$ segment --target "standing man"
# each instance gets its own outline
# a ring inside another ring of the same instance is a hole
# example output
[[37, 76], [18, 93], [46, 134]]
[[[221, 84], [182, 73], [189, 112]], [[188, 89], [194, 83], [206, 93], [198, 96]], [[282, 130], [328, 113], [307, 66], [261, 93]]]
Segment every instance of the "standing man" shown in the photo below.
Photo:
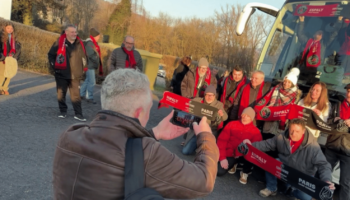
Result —
[[61, 35], [59, 39], [55, 42], [48, 53], [48, 57], [50, 65], [53, 70], [55, 74], [55, 77], [57, 89], [57, 97], [60, 111], [59, 118], [66, 118], [67, 112], [66, 97], [67, 89], [69, 88], [72, 103], [75, 113], [74, 118], [80, 121], [86, 121], [82, 114], [81, 101], [79, 89], [80, 81], [83, 75], [83, 69], [87, 71], [87, 60], [85, 52], [85, 48], [83, 42], [77, 35], [77, 28], [73, 25], [68, 25], [65, 30]]
[[109, 62], [109, 71], [111, 72], [117, 69], [122, 68], [131, 68], [136, 69], [142, 72], [143, 70], [143, 66], [142, 59], [140, 54], [134, 47], [134, 38], [131, 36], [126, 36], [120, 48], [118, 48], [114, 49], [110, 57]]
[[224, 82], [221, 96], [220, 100], [224, 105], [224, 109], [229, 115], [231, 111], [233, 106], [234, 101], [236, 98], [240, 90], [246, 83], [246, 77], [243, 72], [242, 68], [238, 65], [236, 65], [233, 69], [233, 70], [225, 80], [224, 78]]
[[93, 91], [95, 83], [95, 70], [99, 68], [99, 72], [102, 76], [103, 73], [100, 48], [97, 42], [100, 38], [100, 34], [95, 28], [91, 28], [90, 31], [90, 37], [87, 39], [85, 44], [86, 52], [88, 59], [88, 69], [86, 72], [86, 78], [80, 89], [80, 95], [83, 100], [86, 96], [86, 92], [88, 95], [87, 102], [90, 103], [96, 104], [96, 100], [95, 102], [93, 96]]
[[209, 64], [206, 58], [202, 57], [204, 58], [199, 59], [198, 66], [195, 71], [191, 70], [188, 71], [185, 76], [181, 83], [181, 93], [183, 97], [189, 98], [200, 97], [204, 97], [204, 93], [207, 86], [211, 85], [215, 88], [217, 88], [217, 81], [215, 77], [211, 72], [209, 68]]
[[341, 186], [340, 191], [340, 195], [339, 199], [344, 200], [350, 200], [350, 172], [348, 171], [350, 167], [350, 153], [349, 144], [347, 143], [348, 139], [345, 138], [349, 136], [350, 130], [349, 132], [350, 122], [350, 84], [345, 86], [346, 92], [346, 97], [341, 104], [337, 113], [339, 113], [339, 117], [335, 117], [335, 121], [343, 120], [344, 128], [344, 134], [340, 136], [336, 134], [329, 135], [327, 140], [326, 147], [325, 155], [328, 161], [331, 165], [333, 169], [336, 165], [338, 161], [340, 165], [340, 184]]
[[[230, 117], [230, 120], [237, 120], [239, 116], [241, 116], [242, 113], [245, 108], [250, 107], [254, 108], [254, 107], [260, 99], [264, 97], [270, 89], [272, 83], [264, 82], [264, 72], [257, 70], [258, 71], [253, 72], [250, 83], [245, 85], [246, 86], [242, 87], [234, 102]], [[254, 125], [256, 125], [256, 121], [254, 121]]]

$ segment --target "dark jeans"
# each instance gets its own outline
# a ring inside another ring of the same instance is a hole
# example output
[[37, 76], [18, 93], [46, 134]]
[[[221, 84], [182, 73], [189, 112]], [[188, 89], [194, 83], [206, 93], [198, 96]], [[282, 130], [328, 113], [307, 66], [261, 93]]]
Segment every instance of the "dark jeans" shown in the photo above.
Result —
[[329, 149], [326, 149], [325, 154], [325, 156], [327, 160], [331, 165], [333, 170], [338, 160], [340, 163], [340, 181], [339, 179], [340, 187], [340, 195], [339, 199], [344, 200], [350, 200], [350, 170], [349, 172], [350, 164], [350, 157], [336, 152]]
[[72, 104], [76, 115], [82, 115], [81, 101], [79, 88], [80, 82], [79, 80], [71, 79], [67, 79], [57, 78], [56, 76], [55, 81], [56, 79], [57, 94], [57, 98], [60, 112], [65, 113], [67, 113], [66, 95], [68, 88], [69, 90]]
[[228, 161], [228, 169], [225, 169], [221, 167], [220, 160], [218, 163], [218, 169], [217, 176], [222, 176], [226, 174], [228, 170], [230, 170], [235, 164], [239, 163], [243, 164], [243, 168], [242, 172], [247, 174], [252, 172], [253, 164], [246, 160], [242, 156], [236, 159], [232, 157], [228, 157], [226, 158]]

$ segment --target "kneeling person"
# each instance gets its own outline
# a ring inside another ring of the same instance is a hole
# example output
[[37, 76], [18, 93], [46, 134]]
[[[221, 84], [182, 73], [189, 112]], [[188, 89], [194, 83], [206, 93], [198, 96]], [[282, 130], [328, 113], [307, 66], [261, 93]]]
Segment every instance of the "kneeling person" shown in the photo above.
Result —
[[[278, 154], [278, 159], [283, 163], [306, 174], [314, 176], [318, 170], [321, 180], [330, 184], [330, 189], [335, 189], [334, 185], [331, 181], [331, 166], [327, 161], [315, 137], [305, 127], [305, 121], [302, 119], [292, 119], [289, 124], [289, 129], [282, 133], [270, 139], [253, 143], [252, 145], [263, 152], [277, 150]], [[265, 189], [261, 190], [259, 194], [263, 197], [266, 197], [276, 195], [277, 191], [277, 178], [273, 175], [267, 172], [266, 173], [266, 183], [267, 185]], [[291, 188], [293, 196], [301, 200], [311, 200], [311, 196], [295, 188]], [[251, 144], [250, 140], [245, 140], [242, 142]]]
[[[228, 117], [227, 113], [224, 111], [224, 107], [222, 103], [220, 101], [216, 100], [216, 89], [213, 85], [209, 85], [206, 89], [204, 98], [200, 98], [198, 97], [193, 99], [193, 101], [195, 101], [203, 103], [209, 105], [213, 107], [218, 108], [218, 112], [215, 121], [211, 121], [207, 120], [207, 122], [210, 126], [213, 134], [216, 138], [217, 136], [217, 132], [218, 126], [221, 122], [225, 121]], [[186, 155], [189, 155], [194, 153], [197, 147], [197, 140], [193, 130], [190, 130], [187, 135], [185, 143], [183, 148], [182, 153]]]
[[236, 171], [238, 163], [243, 164], [243, 171], [240, 172], [241, 177], [239, 181], [243, 184], [246, 184], [248, 176], [252, 171], [253, 164], [247, 161], [243, 158], [241, 153], [239, 153], [237, 149], [239, 144], [243, 142], [243, 140], [248, 139], [254, 142], [261, 141], [262, 137], [260, 132], [258, 128], [254, 126], [253, 121], [255, 117], [255, 111], [251, 107], [247, 107], [247, 108], [243, 110], [240, 120], [232, 121], [227, 124], [223, 130], [218, 138], [217, 145], [218, 145], [220, 154], [218, 166], [218, 171], [217, 175], [220, 176], [224, 175], [229, 170], [229, 174], [234, 174]]

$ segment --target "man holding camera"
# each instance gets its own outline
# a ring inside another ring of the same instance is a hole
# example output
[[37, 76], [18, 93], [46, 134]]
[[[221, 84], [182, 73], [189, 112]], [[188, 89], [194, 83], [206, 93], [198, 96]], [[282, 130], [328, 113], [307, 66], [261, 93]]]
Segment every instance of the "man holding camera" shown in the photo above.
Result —
[[[207, 123], [210, 124], [211, 129], [214, 136], [217, 137], [218, 127], [219, 124], [227, 119], [227, 114], [224, 110], [223, 105], [221, 102], [216, 99], [216, 89], [214, 86], [210, 85], [206, 88], [204, 98], [194, 98], [193, 101], [194, 101], [209, 105], [218, 109], [218, 113], [217, 113], [215, 121], [211, 121], [207, 120]], [[182, 152], [185, 155], [189, 155], [194, 153], [197, 147], [197, 139], [195, 133], [191, 129], [187, 134], [187, 138], [186, 138]]]
[[125, 148], [128, 138], [142, 138], [144, 161], [144, 186], [156, 190], [165, 198], [180, 199], [189, 199], [202, 197], [208, 195], [213, 190], [217, 171], [218, 151], [212, 132], [204, 116], [199, 125], [194, 123], [193, 128], [197, 138], [198, 147], [195, 162], [191, 163], [183, 160], [161, 145], [160, 140], [170, 140], [183, 134], [189, 129], [173, 125], [170, 121], [173, 112], [166, 117], [155, 127], [151, 130], [145, 129], [153, 102], [148, 77], [134, 69], [118, 69], [109, 74], [103, 83], [101, 91], [101, 102], [103, 110], [99, 112], [90, 124], [77, 124], [70, 127], [62, 134], [57, 144], [53, 166], [53, 181], [54, 199], [69, 199], [73, 197], [81, 199], [124, 199]]
[[[334, 185], [331, 181], [331, 166], [327, 161], [316, 139], [306, 128], [305, 121], [297, 118], [290, 121], [289, 124], [289, 129], [282, 133], [270, 139], [253, 143], [252, 145], [263, 152], [278, 150], [278, 159], [283, 163], [308, 175], [313, 176], [318, 172], [321, 180], [325, 182], [329, 183], [329, 188], [333, 190], [335, 189]], [[267, 172], [266, 173], [266, 188], [259, 192], [260, 196], [265, 197], [277, 195], [277, 178], [273, 175]], [[311, 196], [297, 189], [291, 188], [293, 196], [301, 200], [311, 200]], [[242, 142], [251, 144], [251, 141], [247, 139]]]

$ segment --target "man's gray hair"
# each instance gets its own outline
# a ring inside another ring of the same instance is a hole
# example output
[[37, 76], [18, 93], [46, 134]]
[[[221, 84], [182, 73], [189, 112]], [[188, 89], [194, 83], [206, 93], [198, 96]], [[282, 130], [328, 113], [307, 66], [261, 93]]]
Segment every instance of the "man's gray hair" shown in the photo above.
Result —
[[133, 40], [134, 41], [135, 41], [134, 37], [129, 35], [128, 35], [124, 37], [124, 41], [126, 41], [127, 38], [132, 38]]
[[257, 73], [262, 75], [264, 79], [265, 77], [265, 75], [263, 71], [259, 70], [255, 70], [252, 74], [253, 77], [253, 74]]
[[141, 107], [145, 109], [149, 105], [152, 100], [151, 91], [149, 87], [150, 83], [146, 75], [137, 71], [133, 69], [118, 69], [109, 74], [104, 81], [102, 85], [101, 94], [101, 102], [103, 110], [111, 110], [125, 115], [131, 117], [136, 110]]
[[77, 27], [76, 26], [72, 24], [67, 24], [69, 25], [66, 25], [64, 30], [67, 30], [69, 28], [73, 28], [77, 29]]

